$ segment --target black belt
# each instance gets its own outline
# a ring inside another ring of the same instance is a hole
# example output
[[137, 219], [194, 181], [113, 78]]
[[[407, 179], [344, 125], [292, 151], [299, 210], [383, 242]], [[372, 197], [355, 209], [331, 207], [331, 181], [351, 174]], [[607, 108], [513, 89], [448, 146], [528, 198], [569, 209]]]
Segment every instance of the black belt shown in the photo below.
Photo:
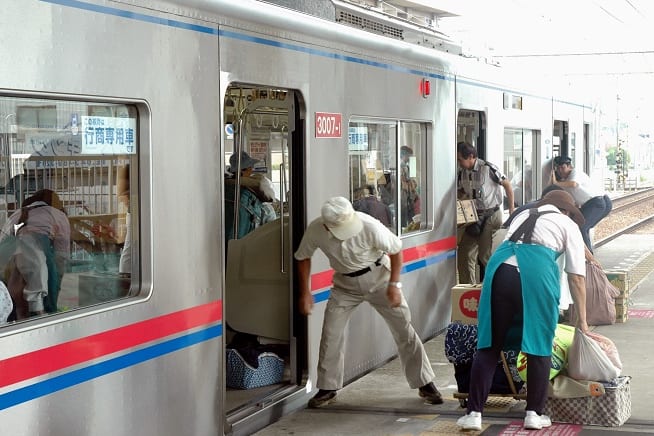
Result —
[[496, 212], [499, 208], [499, 206], [496, 206], [493, 208], [479, 210], [477, 211], [478, 215], [478, 216], [483, 215], [491, 215]]
[[[371, 271], [373, 267], [369, 266], [367, 267], [362, 269], [354, 272], [346, 273], [341, 274], [348, 277], [357, 277], [365, 274]], [[383, 255], [373, 263], [376, 267], [381, 265], [381, 260], [383, 259]]]

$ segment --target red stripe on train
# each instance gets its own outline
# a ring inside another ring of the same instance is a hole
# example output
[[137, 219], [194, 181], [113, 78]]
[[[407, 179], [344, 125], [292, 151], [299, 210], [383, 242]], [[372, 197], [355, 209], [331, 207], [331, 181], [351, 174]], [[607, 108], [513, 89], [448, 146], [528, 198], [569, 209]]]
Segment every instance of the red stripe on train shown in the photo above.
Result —
[[[449, 237], [444, 239], [443, 239], [419, 246], [408, 248], [403, 251], [403, 262], [406, 263], [411, 262], [428, 257], [437, 253], [449, 250], [456, 249], [456, 237]], [[311, 290], [314, 292], [331, 286], [334, 270], [328, 270], [311, 275]]]
[[453, 249], [456, 249], [456, 236], [447, 238], [432, 242], [419, 246], [408, 248], [403, 251], [403, 259], [404, 263], [412, 262], [416, 260], [425, 258], [440, 252]]
[[40, 376], [91, 360], [140, 345], [194, 328], [222, 320], [222, 301], [216, 301], [210, 303], [121, 327], [13, 357], [0, 361], [0, 388], [14, 383]]

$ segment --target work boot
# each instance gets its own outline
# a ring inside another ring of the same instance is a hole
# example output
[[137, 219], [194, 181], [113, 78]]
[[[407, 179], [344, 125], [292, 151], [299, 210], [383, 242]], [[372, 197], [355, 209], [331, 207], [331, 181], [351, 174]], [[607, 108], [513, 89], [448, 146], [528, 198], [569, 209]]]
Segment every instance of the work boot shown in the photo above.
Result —
[[326, 405], [333, 401], [336, 395], [336, 390], [326, 390], [320, 389], [316, 395], [311, 399], [309, 400], [308, 405], [309, 408], [318, 408]]
[[424, 399], [427, 403], [434, 404], [442, 404], [443, 400], [440, 393], [434, 385], [433, 382], [431, 382], [419, 388], [419, 396]]

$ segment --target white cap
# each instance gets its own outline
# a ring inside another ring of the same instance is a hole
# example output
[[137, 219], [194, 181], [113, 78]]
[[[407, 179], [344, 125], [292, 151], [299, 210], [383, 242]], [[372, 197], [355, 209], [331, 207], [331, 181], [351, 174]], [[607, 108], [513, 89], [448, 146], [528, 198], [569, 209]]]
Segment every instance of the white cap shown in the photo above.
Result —
[[323, 222], [335, 238], [342, 240], [348, 239], [359, 233], [363, 228], [363, 224], [358, 216], [349, 200], [343, 197], [333, 197], [323, 204], [321, 211]]

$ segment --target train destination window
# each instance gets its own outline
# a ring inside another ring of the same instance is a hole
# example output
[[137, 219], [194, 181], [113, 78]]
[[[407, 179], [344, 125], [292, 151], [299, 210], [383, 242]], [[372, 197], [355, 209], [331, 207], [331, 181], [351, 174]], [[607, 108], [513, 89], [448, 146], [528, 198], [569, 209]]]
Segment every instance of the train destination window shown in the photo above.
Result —
[[133, 279], [137, 279], [138, 251], [138, 193], [136, 189], [138, 152], [137, 109], [132, 105], [0, 96], [0, 295], [0, 324], [66, 311], [128, 296]]
[[425, 214], [427, 209], [426, 200], [427, 173], [426, 168], [427, 129], [425, 123], [382, 120], [353, 119], [349, 124], [348, 133], [350, 188], [350, 197], [356, 210], [367, 213], [378, 219], [397, 234], [408, 234], [425, 228], [428, 218]]

